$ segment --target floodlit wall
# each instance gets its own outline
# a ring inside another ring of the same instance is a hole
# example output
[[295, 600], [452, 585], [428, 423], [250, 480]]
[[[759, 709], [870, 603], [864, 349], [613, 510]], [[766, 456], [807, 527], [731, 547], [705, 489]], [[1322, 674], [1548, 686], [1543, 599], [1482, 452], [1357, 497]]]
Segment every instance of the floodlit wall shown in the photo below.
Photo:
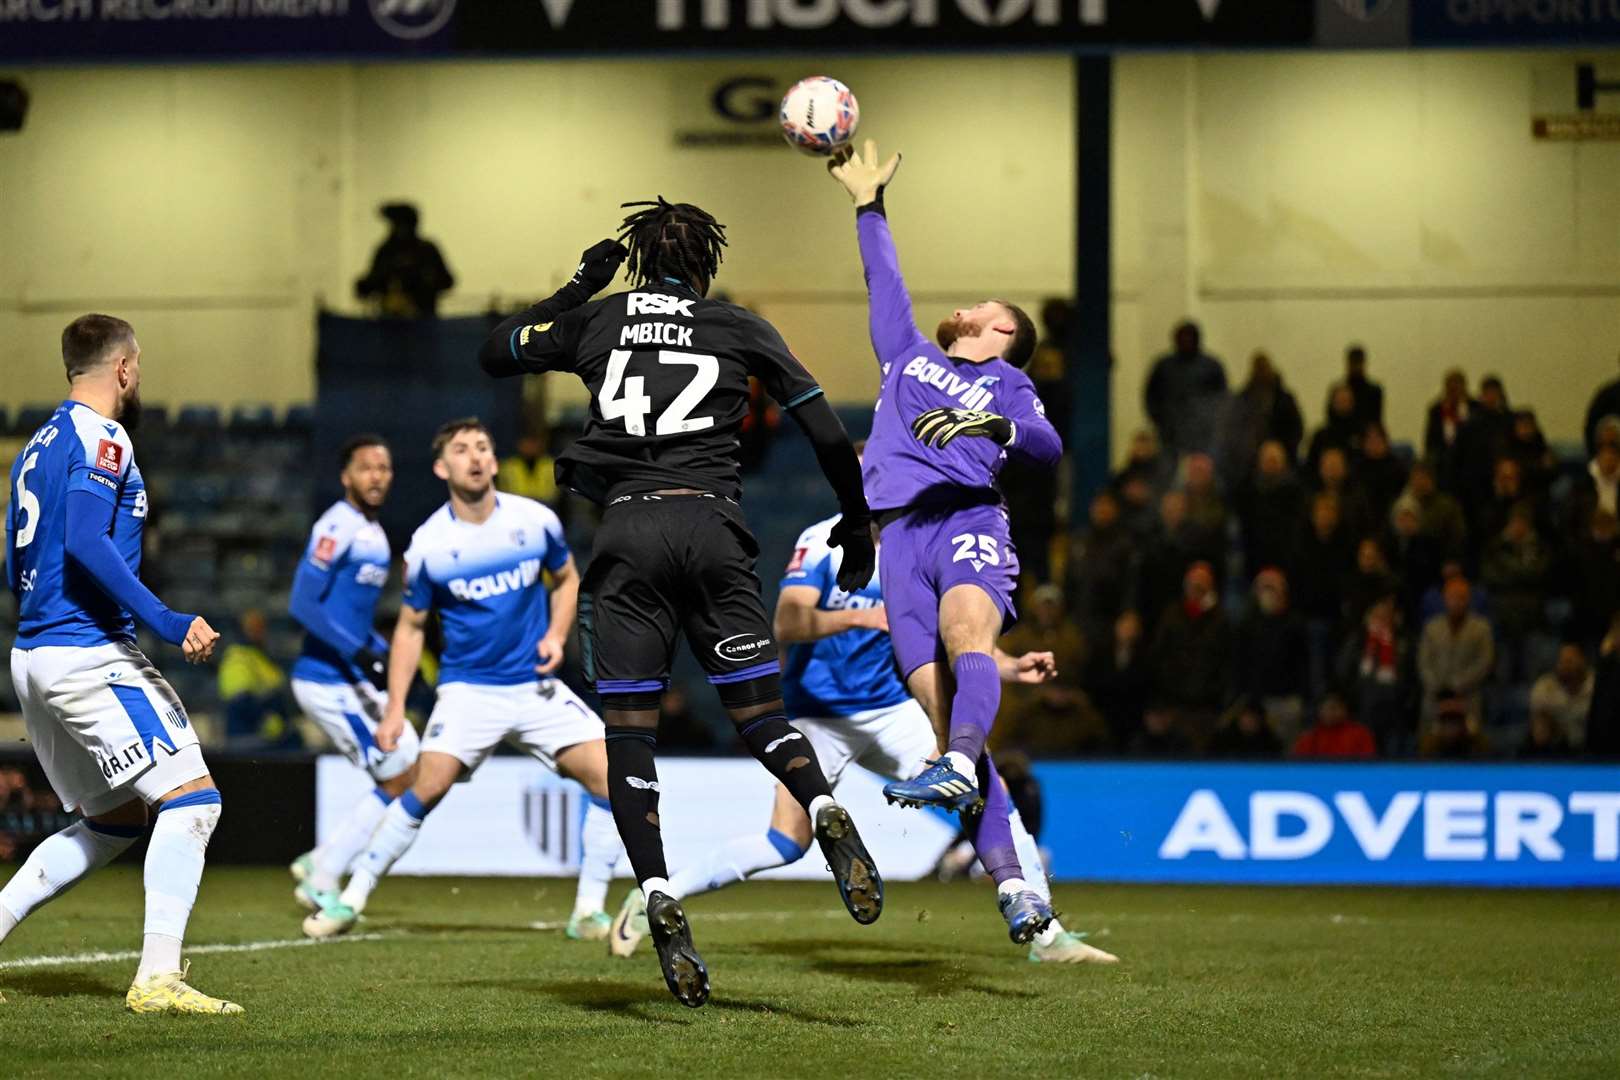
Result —
[[[1142, 419], [1141, 390], [1150, 358], [1167, 348], [1171, 324], [1185, 314], [1196, 315], [1235, 385], [1246, 378], [1251, 351], [1263, 346], [1281, 366], [1312, 426], [1321, 421], [1328, 385], [1340, 374], [1346, 342], [1366, 344], [1374, 377], [1387, 386], [1386, 418], [1397, 438], [1420, 439], [1422, 416], [1448, 366], [1503, 376], [1511, 399], [1533, 405], [1553, 438], [1574, 439], [1593, 387], [1620, 374], [1620, 143], [1538, 143], [1529, 134], [1532, 113], [1573, 110], [1574, 55], [1525, 51], [1493, 53], [1406, 53], [1126, 57], [1119, 62], [1116, 77], [1114, 442], [1117, 450]], [[1596, 57], [1601, 70], [1620, 65], [1620, 56]]]
[[[948, 308], [992, 292], [1031, 302], [1065, 282], [1072, 259], [1072, 81], [1066, 58], [979, 59], [955, 57], [905, 61], [582, 62], [43, 70], [24, 73], [34, 100], [25, 133], [0, 140], [0, 403], [48, 400], [61, 393], [55, 336], [73, 314], [100, 308], [132, 318], [149, 356], [147, 397], [152, 401], [301, 401], [312, 395], [313, 312], [317, 296], [343, 308], [383, 228], [375, 206], [396, 197], [416, 200], [423, 210], [423, 233], [441, 244], [459, 281], [445, 311], [480, 312], [495, 295], [507, 304], [544, 295], [571, 273], [577, 252], [618, 225], [621, 201], [662, 195], [702, 203], [731, 228], [731, 243], [718, 285], [771, 318], [838, 400], [868, 399], [875, 389], [850, 203], [819, 163], [787, 148], [691, 149], [676, 146], [679, 133], [727, 130], [709, 104], [715, 85], [737, 75], [762, 75], [784, 86], [805, 73], [827, 69], [858, 89], [868, 134], [906, 153], [891, 215], [914, 292], [929, 326]], [[580, 399], [575, 380], [557, 379], [560, 400]]]
[[[848, 201], [813, 162], [783, 148], [681, 149], [677, 133], [725, 129], [708, 102], [716, 84], [742, 74], [784, 82], [814, 69], [838, 74], [858, 90], [866, 133], [907, 153], [890, 215], [925, 326], [953, 304], [994, 292], [1027, 302], [1068, 288], [1073, 258], [1073, 94], [1069, 60], [1054, 56], [929, 58], [246, 66], [22, 71], [34, 98], [26, 132], [0, 141], [0, 404], [52, 399], [61, 391], [54, 336], [70, 316], [97, 307], [132, 317], [150, 354], [149, 400], [299, 402], [312, 393], [313, 310], [318, 296], [341, 309], [383, 227], [373, 210], [384, 199], [415, 198], [460, 281], [445, 310], [462, 313], [547, 292], [569, 272], [574, 254], [617, 222], [619, 201], [658, 194], [703, 201], [733, 228], [721, 285], [774, 320], [839, 401], [862, 401], [873, 389]], [[1193, 313], [1238, 383], [1256, 346], [1272, 351], [1314, 423], [1348, 340], [1367, 343], [1375, 375], [1388, 386], [1394, 434], [1412, 439], [1445, 366], [1502, 373], [1514, 398], [1535, 403], [1555, 437], [1573, 438], [1590, 388], [1615, 374], [1620, 344], [1620, 143], [1536, 143], [1528, 133], [1531, 113], [1570, 108], [1572, 54], [1522, 52], [1125, 55], [1116, 62], [1114, 446], [1141, 420], [1141, 380], [1176, 318]], [[572, 380], [558, 380], [556, 400], [579, 400]], [[1620, 55], [1586, 57], [1613, 71]]]

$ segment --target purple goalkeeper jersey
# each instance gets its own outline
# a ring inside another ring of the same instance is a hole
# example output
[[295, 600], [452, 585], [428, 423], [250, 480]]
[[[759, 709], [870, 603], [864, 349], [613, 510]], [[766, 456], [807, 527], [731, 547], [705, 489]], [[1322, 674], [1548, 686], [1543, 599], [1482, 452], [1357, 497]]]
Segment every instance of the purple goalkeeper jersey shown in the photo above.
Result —
[[[864, 458], [863, 481], [870, 507], [879, 510], [950, 501], [997, 492], [996, 478], [1010, 451], [1044, 465], [1056, 466], [1063, 448], [1029, 379], [1022, 370], [998, 358], [982, 363], [951, 358], [917, 328], [887, 220], [878, 206], [858, 212], [857, 229], [869, 295], [870, 335], [882, 373], [882, 385]], [[911, 435], [911, 425], [923, 413], [943, 406], [997, 413], [1013, 421], [1015, 434], [1007, 449], [984, 437], [958, 437], [942, 450], [926, 447]]]

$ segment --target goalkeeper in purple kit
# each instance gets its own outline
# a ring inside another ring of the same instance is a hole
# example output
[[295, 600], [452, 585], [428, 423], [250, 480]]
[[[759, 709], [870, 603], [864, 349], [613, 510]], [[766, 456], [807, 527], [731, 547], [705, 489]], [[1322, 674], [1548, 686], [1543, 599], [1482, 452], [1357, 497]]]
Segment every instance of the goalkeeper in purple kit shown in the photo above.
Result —
[[869, 294], [871, 339], [883, 378], [863, 465], [864, 490], [881, 530], [884, 555], [880, 569], [895, 655], [910, 690], [948, 740], [947, 752], [912, 780], [889, 783], [883, 790], [891, 801], [960, 811], [983, 866], [997, 883], [999, 903], [1014, 942], [1026, 943], [1053, 920], [1052, 908], [1023, 882], [1011, 834], [1007, 793], [984, 747], [1000, 702], [1000, 678], [993, 650], [997, 639], [1014, 621], [1018, 566], [997, 475], [1010, 454], [1055, 468], [1063, 447], [1023, 369], [1037, 344], [1033, 325], [1024, 311], [1002, 300], [985, 300], [942, 319], [932, 342], [917, 327], [885, 214], [883, 192], [899, 165], [898, 154], [880, 165], [874, 142], [868, 140], [863, 154], [844, 152], [828, 166], [856, 203], [858, 236]]

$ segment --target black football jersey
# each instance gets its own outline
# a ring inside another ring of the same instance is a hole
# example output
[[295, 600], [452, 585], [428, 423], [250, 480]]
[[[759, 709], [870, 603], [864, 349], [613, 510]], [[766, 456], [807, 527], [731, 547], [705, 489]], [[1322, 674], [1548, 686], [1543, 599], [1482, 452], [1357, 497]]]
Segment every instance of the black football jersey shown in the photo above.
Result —
[[769, 394], [787, 409], [819, 396], [821, 389], [767, 321], [736, 305], [704, 298], [679, 285], [652, 285], [598, 299], [563, 314], [551, 323], [520, 327], [512, 332], [511, 353], [530, 372], [563, 371], [577, 374], [591, 391], [591, 418], [582, 436], [558, 459], [558, 481], [600, 504], [627, 495], [671, 488], [694, 488], [738, 499], [741, 494], [738, 432], [749, 410], [749, 376], [758, 377]]

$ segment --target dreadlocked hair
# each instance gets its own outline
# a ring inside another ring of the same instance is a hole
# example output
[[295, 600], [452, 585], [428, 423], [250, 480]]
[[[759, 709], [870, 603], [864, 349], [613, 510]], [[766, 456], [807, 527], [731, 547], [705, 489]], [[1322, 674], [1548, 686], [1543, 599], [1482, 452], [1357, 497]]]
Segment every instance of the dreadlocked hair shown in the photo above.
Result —
[[637, 208], [623, 220], [618, 238], [628, 249], [627, 267], [631, 281], [638, 286], [672, 277], [694, 288], [706, 286], [716, 276], [726, 243], [725, 227], [704, 210], [692, 204], [668, 202], [660, 195], [656, 200], [621, 204], [623, 208]]

